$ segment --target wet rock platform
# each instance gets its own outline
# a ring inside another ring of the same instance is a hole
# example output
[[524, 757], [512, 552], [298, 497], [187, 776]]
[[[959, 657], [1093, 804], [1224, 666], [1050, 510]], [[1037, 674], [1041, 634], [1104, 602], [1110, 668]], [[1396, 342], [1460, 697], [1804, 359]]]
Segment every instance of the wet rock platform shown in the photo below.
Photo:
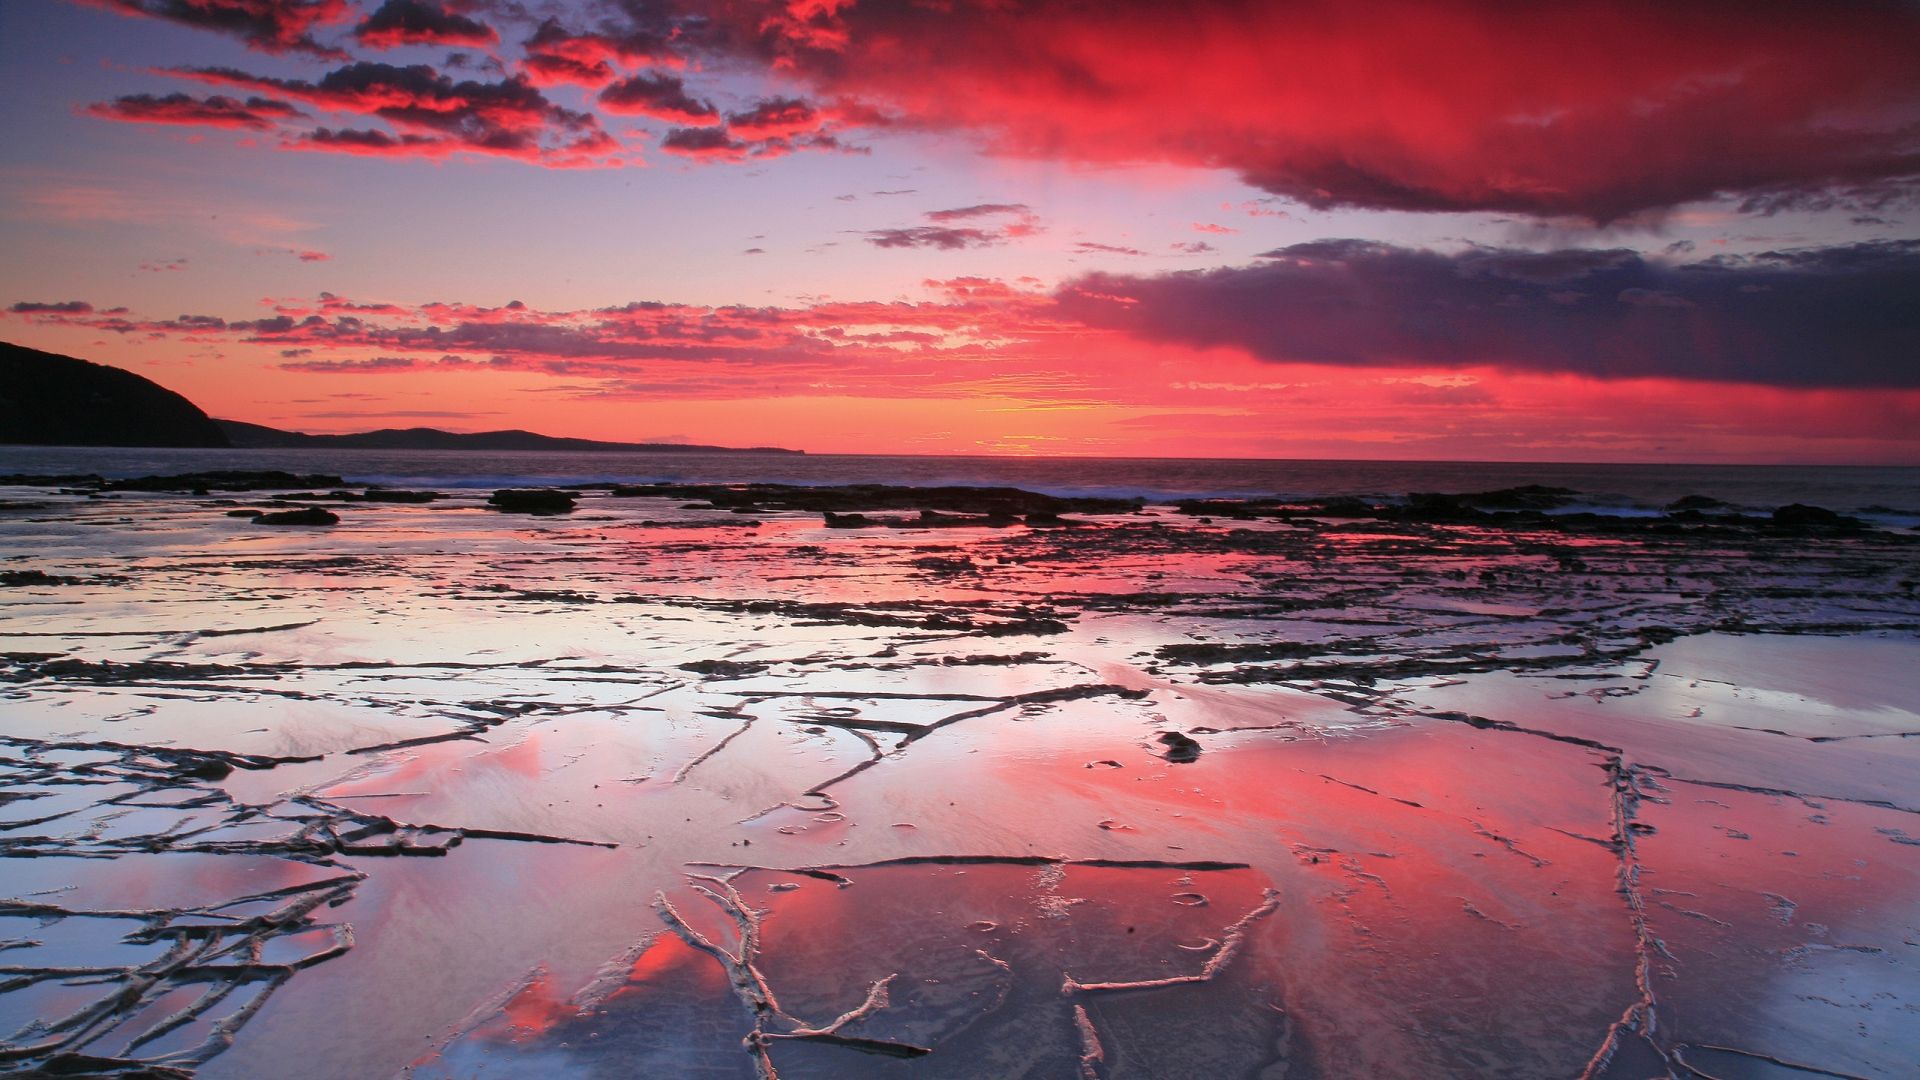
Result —
[[[1807, 512], [1747, 516], [1693, 503], [1642, 521], [1552, 512], [1565, 496], [1546, 489], [1379, 504], [1211, 499], [1176, 507], [965, 489], [598, 486], [551, 495], [365, 492], [337, 477], [204, 475], [169, 482], [14, 476], [0, 500], [0, 1074], [118, 1077], [1589, 1077], [1907, 1077], [1920, 1050], [1920, 535]], [[250, 514], [325, 508], [327, 528], [259, 528]]]

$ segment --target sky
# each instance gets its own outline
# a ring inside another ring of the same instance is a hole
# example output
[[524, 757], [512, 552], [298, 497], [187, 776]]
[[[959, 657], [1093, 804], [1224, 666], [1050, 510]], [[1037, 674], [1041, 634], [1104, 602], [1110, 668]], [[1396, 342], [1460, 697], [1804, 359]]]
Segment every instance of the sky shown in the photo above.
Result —
[[220, 417], [318, 433], [414, 426], [865, 453], [1578, 461], [1920, 464], [1920, 3], [1904, 2], [1621, 2], [1029, 0], [3, 0], [0, 20], [0, 339], [134, 369]]

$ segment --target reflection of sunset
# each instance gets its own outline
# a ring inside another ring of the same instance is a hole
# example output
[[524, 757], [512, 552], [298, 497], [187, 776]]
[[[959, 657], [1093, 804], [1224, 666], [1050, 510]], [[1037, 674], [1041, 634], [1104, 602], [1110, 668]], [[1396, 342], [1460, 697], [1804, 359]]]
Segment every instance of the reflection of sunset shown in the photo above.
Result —
[[[642, 984], [665, 978], [670, 973], [684, 972], [705, 984], [705, 990], [718, 991], [725, 982], [725, 975], [708, 957], [694, 950], [680, 938], [671, 934], [661, 934], [634, 962], [626, 977], [629, 984]], [[615, 996], [634, 992], [631, 985], [615, 991]]]
[[501, 1040], [525, 1040], [539, 1038], [573, 1009], [568, 1002], [557, 996], [545, 972], [535, 975], [527, 985], [511, 997], [503, 1008], [498, 1022], [476, 1032], [480, 1037]]

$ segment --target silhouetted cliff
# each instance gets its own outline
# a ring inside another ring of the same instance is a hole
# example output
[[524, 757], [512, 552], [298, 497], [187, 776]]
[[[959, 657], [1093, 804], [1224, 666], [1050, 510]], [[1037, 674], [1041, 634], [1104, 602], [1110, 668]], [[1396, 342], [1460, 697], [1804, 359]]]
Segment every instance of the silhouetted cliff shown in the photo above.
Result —
[[0, 343], [0, 444], [168, 447], [230, 447], [226, 435], [202, 410], [182, 396], [130, 371], [7, 343]]

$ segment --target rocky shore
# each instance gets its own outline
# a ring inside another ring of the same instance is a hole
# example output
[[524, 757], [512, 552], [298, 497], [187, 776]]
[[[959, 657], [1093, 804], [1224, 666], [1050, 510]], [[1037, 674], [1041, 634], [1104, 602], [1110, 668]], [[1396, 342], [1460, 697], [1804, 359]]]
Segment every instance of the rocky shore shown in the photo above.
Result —
[[1696, 498], [1634, 518], [1583, 512], [1580, 493], [1550, 487], [1376, 500], [1069, 500], [1006, 488], [678, 484], [413, 492], [333, 476], [228, 472], [141, 478], [0, 476], [0, 1069], [93, 1076], [314, 1076], [646, 1073], [793, 1077], [1003, 1075], [1599, 1076], [1808, 1068], [1835, 1075], [1891, 1076], [1915, 1057], [1920, 878], [1919, 535], [1805, 506], [1739, 510]]

